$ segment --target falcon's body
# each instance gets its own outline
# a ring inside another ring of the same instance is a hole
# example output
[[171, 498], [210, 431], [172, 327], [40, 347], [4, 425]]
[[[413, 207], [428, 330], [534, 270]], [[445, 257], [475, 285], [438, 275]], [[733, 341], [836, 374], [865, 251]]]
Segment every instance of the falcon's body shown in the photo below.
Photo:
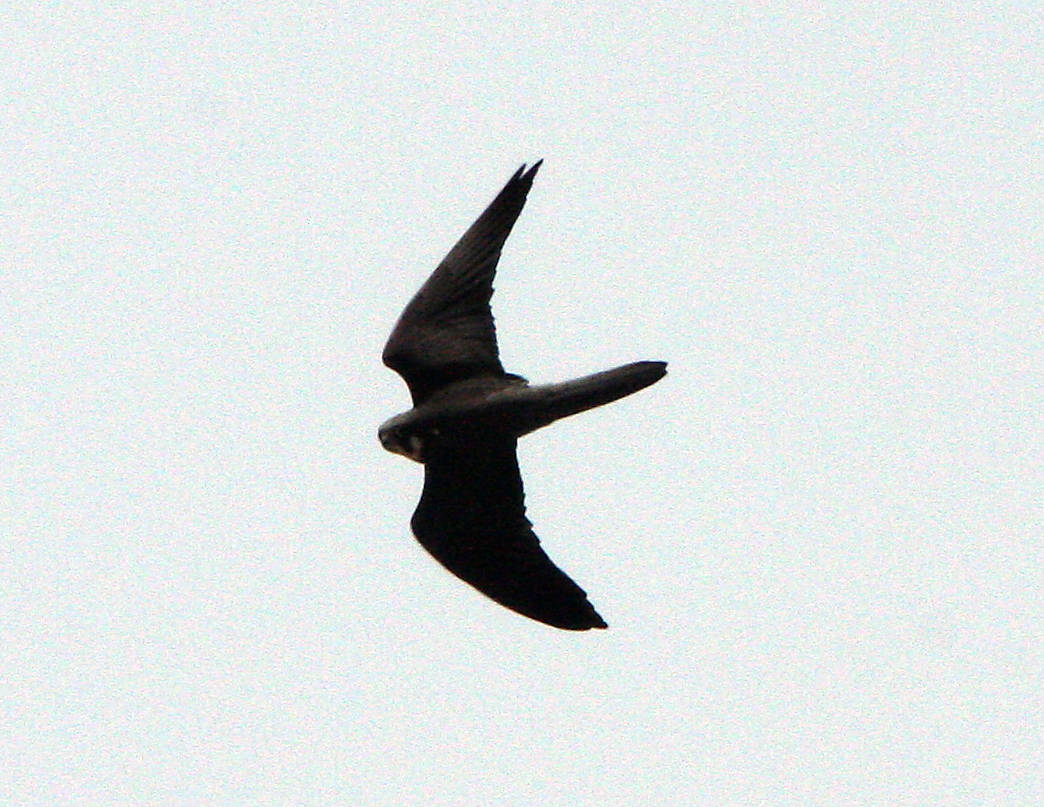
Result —
[[555, 627], [577, 630], [606, 627], [583, 591], [545, 555], [525, 515], [523, 489], [515, 452], [517, 438], [558, 419], [623, 397], [659, 380], [666, 373], [664, 362], [639, 362], [560, 384], [532, 386], [523, 378], [505, 372], [500, 363], [491, 311], [492, 282], [500, 250], [521, 210], [540, 162], [526, 172], [524, 165], [455, 246], [403, 312], [385, 348], [383, 362], [405, 378], [415, 407], [386, 421], [378, 431], [383, 447], [425, 464], [424, 491], [411, 523], [419, 542], [450, 571], [506, 607]]

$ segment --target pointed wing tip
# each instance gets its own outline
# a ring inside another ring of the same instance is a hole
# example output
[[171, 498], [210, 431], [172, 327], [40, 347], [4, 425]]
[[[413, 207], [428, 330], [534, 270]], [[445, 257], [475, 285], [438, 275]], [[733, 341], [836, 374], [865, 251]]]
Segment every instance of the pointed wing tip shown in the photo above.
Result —
[[519, 167], [511, 179], [512, 182], [520, 181], [531, 184], [543, 162], [543, 157], [527, 168], [528, 164], [524, 163]]
[[596, 622], [592, 621], [572, 622], [564, 622], [552, 621], [521, 612], [518, 612], [523, 616], [557, 629], [574, 632], [582, 632], [590, 630], [603, 630], [608, 628], [607, 624], [599, 618]]
[[583, 604], [585, 606], [579, 614], [570, 608], [571, 613], [560, 613], [550, 617], [546, 614], [540, 614], [525, 610], [515, 609], [521, 614], [535, 620], [559, 629], [573, 631], [585, 631], [593, 629], [606, 629], [608, 625], [593, 608], [590, 603], [585, 600]]
[[608, 628], [608, 626], [600, 617], [598, 621], [589, 624], [571, 625], [568, 626], [558, 625], [553, 626], [566, 630], [577, 631], [577, 632], [591, 630], [604, 630]]

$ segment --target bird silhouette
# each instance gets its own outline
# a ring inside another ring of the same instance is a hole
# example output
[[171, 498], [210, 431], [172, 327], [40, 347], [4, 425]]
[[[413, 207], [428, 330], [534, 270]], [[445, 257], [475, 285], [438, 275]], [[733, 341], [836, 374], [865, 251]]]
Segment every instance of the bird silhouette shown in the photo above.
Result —
[[558, 628], [576, 630], [607, 627], [582, 589], [547, 557], [526, 516], [523, 487], [516, 454], [517, 438], [559, 419], [624, 397], [656, 382], [667, 373], [664, 361], [640, 361], [563, 383], [531, 386], [523, 377], [505, 371], [500, 360], [490, 303], [494, 273], [504, 244], [521, 211], [542, 160], [527, 170], [524, 164], [454, 246], [402, 312], [383, 351], [383, 362], [404, 378], [412, 396], [413, 408], [386, 421], [377, 433], [384, 448], [424, 464], [424, 489], [410, 524], [418, 541], [449, 571], [495, 601], [523, 615]]

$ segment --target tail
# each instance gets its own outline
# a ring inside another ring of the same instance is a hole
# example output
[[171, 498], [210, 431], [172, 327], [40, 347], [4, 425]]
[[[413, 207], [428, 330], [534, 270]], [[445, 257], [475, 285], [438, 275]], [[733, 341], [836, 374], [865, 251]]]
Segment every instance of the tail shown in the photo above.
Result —
[[529, 392], [534, 396], [530, 425], [525, 431], [529, 432], [562, 418], [615, 401], [649, 386], [666, 375], [666, 362], [656, 361], [640, 361], [559, 384], [541, 385], [529, 388]]

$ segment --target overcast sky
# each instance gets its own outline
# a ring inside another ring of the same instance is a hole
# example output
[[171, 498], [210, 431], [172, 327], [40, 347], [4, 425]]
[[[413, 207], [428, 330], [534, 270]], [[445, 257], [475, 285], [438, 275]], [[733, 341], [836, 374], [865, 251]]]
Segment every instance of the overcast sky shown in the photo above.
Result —
[[[0, 803], [16, 805], [862, 805], [1044, 804], [1044, 605], [1042, 122], [1041, 10], [1031, 3], [834, 3], [794, 12], [775, 4], [670, 5], [440, 3], [209, 4], [84, 10], [45, 3], [2, 12], [0, 135], [0, 319]], [[530, 516], [549, 554], [582, 585], [611, 628], [582, 634], [557, 631], [496, 606], [442, 570], [408, 532], [423, 470], [379, 447], [377, 425], [410, 405], [405, 385], [378, 358], [397, 314], [447, 250], [521, 163], [546, 159], [499, 266], [494, 306], [505, 367], [537, 381], [561, 380], [641, 358], [669, 360], [669, 376], [647, 391], [524, 438], [519, 449]]]

